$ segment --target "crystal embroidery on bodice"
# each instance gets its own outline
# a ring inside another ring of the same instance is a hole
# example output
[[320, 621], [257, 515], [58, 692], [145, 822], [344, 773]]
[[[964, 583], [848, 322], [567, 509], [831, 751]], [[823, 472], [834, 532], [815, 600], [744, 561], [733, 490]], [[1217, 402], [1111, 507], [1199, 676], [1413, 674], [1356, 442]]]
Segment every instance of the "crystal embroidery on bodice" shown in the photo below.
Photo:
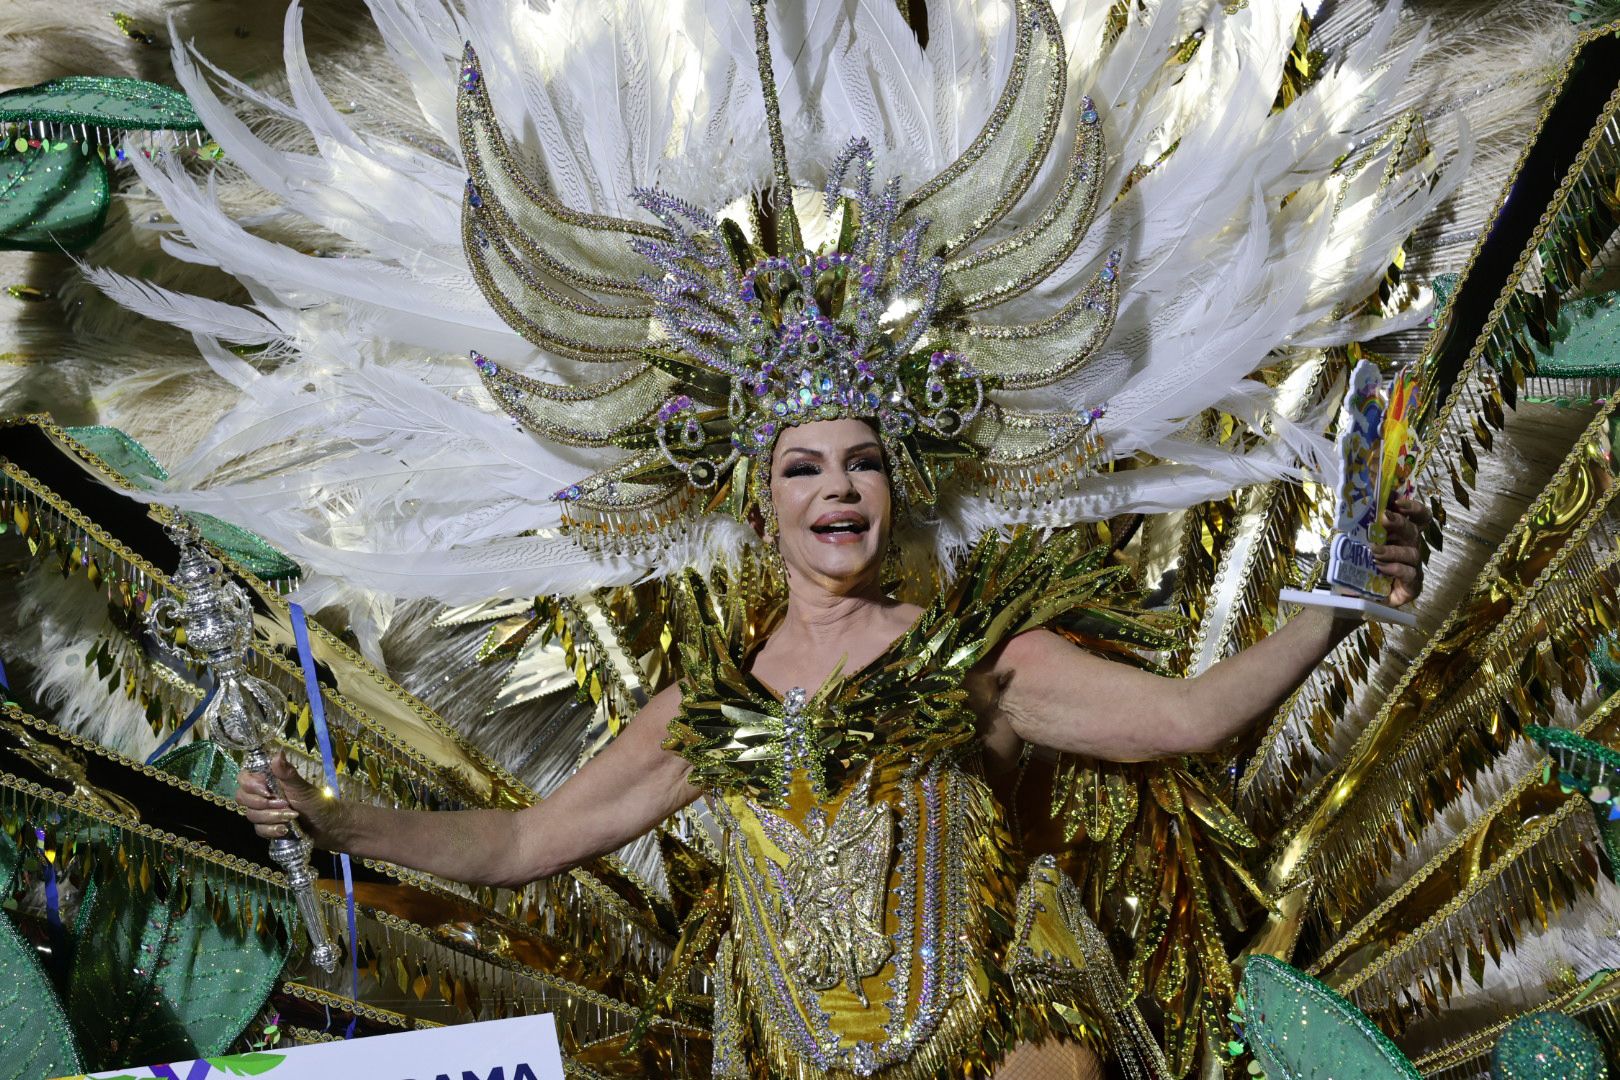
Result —
[[783, 697], [782, 783], [781, 798], [786, 800], [793, 774], [798, 768], [808, 768], [810, 761], [810, 751], [805, 727], [806, 721], [802, 711], [808, 696], [802, 687], [794, 686]]
[[[970, 931], [967, 805], [972, 801], [965, 777], [937, 762], [880, 776], [870, 765], [838, 800], [813, 804], [799, 816], [788, 807], [799, 800], [785, 798], [781, 811], [745, 797], [721, 803], [721, 816], [731, 831], [730, 873], [737, 958], [759, 996], [754, 1000], [770, 1028], [810, 1064], [866, 1077], [909, 1058], [927, 1042], [958, 998], [979, 933]], [[851, 1007], [882, 1010], [878, 1039], [850, 1038], [842, 1031]], [[793, 754], [799, 697], [786, 694], [784, 755]], [[802, 796], [805, 773], [801, 762], [787, 785]], [[893, 968], [878, 990], [863, 981]], [[827, 995], [848, 992], [851, 1004], [838, 1007]]]
[[[829, 678], [815, 694], [798, 687], [779, 695], [751, 673], [763, 631], [728, 578], [715, 587], [691, 574], [681, 580], [694, 632], [685, 650], [682, 706], [665, 746], [687, 759], [724, 832], [726, 928], [716, 957], [725, 1007], [715, 1009], [716, 1077], [791, 1076], [930, 1078], [956, 1076], [970, 1062], [990, 1063], [1020, 1038], [1056, 1034], [1097, 1043], [1106, 1021], [1093, 1013], [1085, 958], [1064, 948], [1071, 935], [1046, 886], [1034, 890], [1021, 940], [1013, 939], [1023, 888], [1019, 854], [977, 762], [979, 726], [961, 686], [966, 675], [998, 642], [1062, 611], [1085, 609], [1111, 580], [1078, 535], [1046, 542], [1024, 533], [1008, 544], [980, 546], [962, 575], [889, 649], [857, 671]], [[1030, 965], [1020, 947], [1035, 944], [1055, 956]]]
[[842, 982], [865, 1005], [868, 1001], [860, 980], [879, 971], [892, 950], [883, 928], [883, 904], [892, 852], [893, 824], [889, 806], [870, 803], [870, 772], [866, 773], [830, 820], [819, 806], [807, 812], [803, 830], [764, 806], [753, 808], [765, 834], [786, 857], [785, 863], [772, 863], [769, 872], [776, 887], [774, 910], [776, 926], [787, 959], [803, 983], [817, 990], [827, 990]]

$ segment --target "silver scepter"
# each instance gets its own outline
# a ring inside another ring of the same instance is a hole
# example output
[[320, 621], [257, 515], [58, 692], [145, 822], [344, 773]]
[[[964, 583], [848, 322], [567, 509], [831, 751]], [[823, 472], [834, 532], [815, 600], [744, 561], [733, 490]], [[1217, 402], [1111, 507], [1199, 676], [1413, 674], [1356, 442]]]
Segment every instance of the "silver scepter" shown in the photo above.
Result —
[[[252, 638], [252, 608], [245, 589], [226, 575], [222, 564], [202, 547], [197, 531], [176, 512], [166, 530], [181, 552], [178, 570], [172, 580], [183, 599], [167, 596], [156, 601], [146, 616], [148, 627], [162, 639], [173, 640], [175, 631], [184, 628], [184, 650], [211, 670], [217, 689], [202, 718], [217, 742], [242, 754], [242, 767], [262, 775], [273, 794], [280, 795], [280, 787], [270, 770], [270, 743], [286, 715], [286, 697], [279, 689], [245, 670], [245, 657]], [[269, 856], [283, 871], [293, 893], [311, 944], [311, 960], [326, 973], [335, 971], [339, 951], [328, 937], [315, 892], [315, 876], [308, 861], [312, 844], [293, 823], [288, 825], [286, 836], [270, 841]]]

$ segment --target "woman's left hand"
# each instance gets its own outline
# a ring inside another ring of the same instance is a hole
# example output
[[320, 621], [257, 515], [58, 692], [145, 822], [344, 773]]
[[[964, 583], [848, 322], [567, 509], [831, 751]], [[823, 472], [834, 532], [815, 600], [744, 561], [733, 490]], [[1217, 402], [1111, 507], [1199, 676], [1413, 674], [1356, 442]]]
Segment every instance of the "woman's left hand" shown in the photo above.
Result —
[[1415, 499], [1396, 498], [1381, 517], [1387, 532], [1387, 543], [1372, 548], [1377, 571], [1393, 580], [1388, 602], [1391, 606], [1402, 607], [1414, 601], [1421, 592], [1423, 580], [1420, 534], [1431, 520], [1430, 510]]

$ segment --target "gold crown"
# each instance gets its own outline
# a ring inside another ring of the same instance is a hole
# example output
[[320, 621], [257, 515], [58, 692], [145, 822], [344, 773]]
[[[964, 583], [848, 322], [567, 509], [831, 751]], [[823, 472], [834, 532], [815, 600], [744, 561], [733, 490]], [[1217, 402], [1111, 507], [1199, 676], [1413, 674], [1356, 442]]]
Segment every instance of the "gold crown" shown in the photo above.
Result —
[[[998, 403], [997, 392], [1050, 385], [1091, 359], [1113, 325], [1118, 253], [1111, 253], [1081, 292], [1044, 320], [1026, 325], [991, 324], [981, 316], [1044, 280], [1071, 255], [1095, 212], [1101, 166], [1100, 117], [1089, 98], [1079, 103], [1073, 144], [1056, 195], [1036, 220], [992, 245], [972, 244], [1016, 204], [1056, 142], [1067, 67], [1055, 17], [1045, 0], [1018, 0], [1018, 39], [1008, 83], [979, 138], [940, 175], [905, 196], [898, 179], [875, 187], [875, 155], [864, 140], [854, 140], [834, 165], [823, 199], [793, 198], [759, 1], [754, 16], [778, 202], [773, 230], [752, 199], [717, 215], [653, 189], [636, 194], [657, 225], [572, 211], [522, 174], [495, 120], [476, 55], [466, 49], [459, 109], [461, 141], [470, 172], [464, 206], [464, 242], [476, 278], [496, 310], [530, 342], [564, 357], [617, 364], [610, 379], [579, 385], [546, 384], [474, 355], [485, 384], [500, 405], [540, 436], [569, 445], [621, 448], [624, 459], [558, 492], [567, 525], [586, 543], [622, 552], [653, 544], [701, 514], [724, 511], [746, 520], [757, 494], [749, 476], [784, 427], [819, 419], [856, 417], [873, 421], [884, 442], [900, 499], [929, 506], [946, 481], [1013, 501], [1049, 496], [1086, 472], [1101, 450], [1093, 430], [1099, 412], [1025, 412]], [[806, 224], [837, 238], [811, 251], [800, 238]]]

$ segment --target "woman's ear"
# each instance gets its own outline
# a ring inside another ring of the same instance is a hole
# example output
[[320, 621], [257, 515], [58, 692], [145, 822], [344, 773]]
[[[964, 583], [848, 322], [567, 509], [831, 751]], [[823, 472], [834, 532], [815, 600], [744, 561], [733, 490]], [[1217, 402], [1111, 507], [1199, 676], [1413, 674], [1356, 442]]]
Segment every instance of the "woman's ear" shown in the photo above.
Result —
[[774, 518], [769, 503], [771, 498], [769, 482], [771, 461], [767, 460], [765, 471], [757, 471], [749, 480], [752, 496], [749, 505], [747, 517], [748, 524], [765, 543], [770, 544], [775, 540]]

